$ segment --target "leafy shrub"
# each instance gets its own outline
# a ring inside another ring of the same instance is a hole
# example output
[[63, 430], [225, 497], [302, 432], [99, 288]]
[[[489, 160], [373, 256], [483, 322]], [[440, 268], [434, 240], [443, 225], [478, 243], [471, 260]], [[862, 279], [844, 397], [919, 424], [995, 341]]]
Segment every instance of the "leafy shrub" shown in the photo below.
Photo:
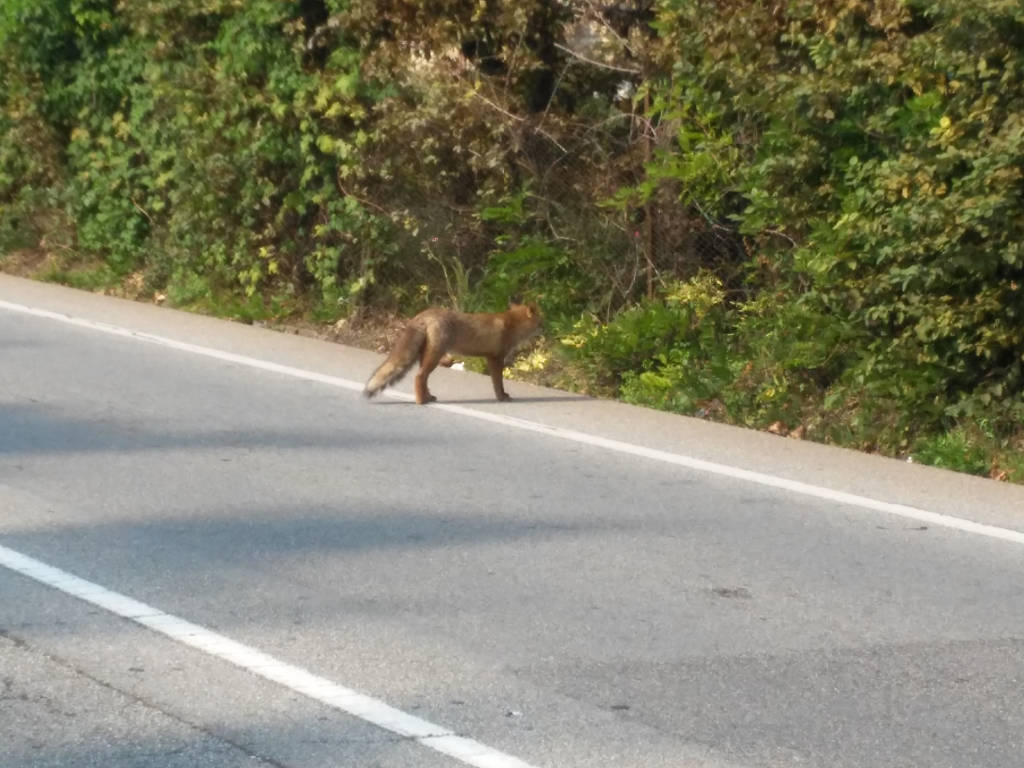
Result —
[[[540, 300], [578, 386], [641, 403], [763, 427], [778, 421], [826, 439], [902, 455], [916, 446], [941, 461], [960, 432], [1003, 457], [1020, 444], [1024, 420], [1024, 101], [1024, 18], [1015, 0], [749, 3], [716, 0], [623, 4], [532, 0], [516, 3], [229, 0], [54, 0], [7, 0], [0, 12], [0, 248], [57, 252], [50, 275], [84, 284], [140, 278], [178, 303], [223, 310], [251, 319], [276, 311], [303, 311], [329, 321], [372, 303], [405, 310], [440, 301], [469, 309], [498, 309], [516, 294]], [[992, 434], [976, 441], [973, 430], [982, 422]]]

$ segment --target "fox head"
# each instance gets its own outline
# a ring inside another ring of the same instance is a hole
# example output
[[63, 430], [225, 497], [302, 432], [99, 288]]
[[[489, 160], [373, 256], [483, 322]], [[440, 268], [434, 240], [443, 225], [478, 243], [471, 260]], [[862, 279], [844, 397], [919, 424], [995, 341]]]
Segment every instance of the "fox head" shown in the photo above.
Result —
[[514, 317], [516, 325], [520, 326], [523, 332], [523, 337], [532, 335], [539, 327], [543, 318], [539, 308], [536, 303], [527, 303], [523, 304], [510, 302], [508, 311]]

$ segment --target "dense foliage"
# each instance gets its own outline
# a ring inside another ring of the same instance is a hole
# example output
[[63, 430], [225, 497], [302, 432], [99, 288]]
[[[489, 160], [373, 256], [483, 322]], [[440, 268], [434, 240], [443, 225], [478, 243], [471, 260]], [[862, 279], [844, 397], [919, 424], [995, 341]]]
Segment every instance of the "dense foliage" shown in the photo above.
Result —
[[560, 356], [547, 365], [571, 385], [645, 404], [900, 454], [912, 452], [930, 462], [1024, 478], [1024, 106], [1024, 11], [1017, 0], [533, 0], [511, 3], [480, 0], [5, 0], [0, 18], [0, 253], [42, 253], [52, 275], [89, 283], [134, 281], [180, 305], [225, 306], [242, 315], [305, 313], [325, 321], [374, 306], [408, 310], [436, 301], [475, 310], [498, 307], [514, 294], [541, 299]]

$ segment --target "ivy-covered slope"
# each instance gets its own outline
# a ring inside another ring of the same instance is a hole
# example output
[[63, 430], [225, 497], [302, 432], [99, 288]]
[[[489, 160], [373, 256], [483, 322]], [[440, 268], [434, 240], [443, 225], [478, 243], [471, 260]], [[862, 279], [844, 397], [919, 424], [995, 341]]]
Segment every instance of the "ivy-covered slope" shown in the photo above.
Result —
[[372, 306], [409, 312], [431, 302], [491, 310], [516, 294], [540, 300], [548, 317], [548, 374], [572, 386], [645, 404], [897, 454], [985, 474], [1024, 480], [1024, 13], [1016, 0], [526, 0], [512, 4], [485, 0], [7, 0], [0, 9], [0, 255], [0, 259], [37, 259], [50, 277], [92, 286], [131, 281], [142, 294], [164, 293], [173, 303], [254, 316], [303, 314], [319, 322], [358, 315]]

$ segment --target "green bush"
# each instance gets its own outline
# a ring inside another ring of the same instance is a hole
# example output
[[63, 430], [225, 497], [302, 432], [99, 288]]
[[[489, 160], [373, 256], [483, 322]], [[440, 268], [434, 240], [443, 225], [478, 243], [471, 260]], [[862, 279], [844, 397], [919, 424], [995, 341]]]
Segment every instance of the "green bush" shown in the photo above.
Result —
[[1020, 445], [1024, 410], [1024, 14], [1016, 0], [836, 0], [763, 3], [679, 0], [617, 5], [539, 0], [510, 3], [234, 0], [8, 0], [0, 9], [0, 250], [41, 252], [52, 277], [90, 286], [122, 280], [164, 293], [174, 302], [251, 319], [286, 311], [328, 322], [371, 305], [408, 311], [436, 302], [472, 310], [498, 309], [515, 295], [541, 301], [552, 333], [564, 337], [566, 371], [575, 386], [641, 403], [758, 427], [803, 428], [820, 439], [944, 462], [956, 434], [1003, 458]]

